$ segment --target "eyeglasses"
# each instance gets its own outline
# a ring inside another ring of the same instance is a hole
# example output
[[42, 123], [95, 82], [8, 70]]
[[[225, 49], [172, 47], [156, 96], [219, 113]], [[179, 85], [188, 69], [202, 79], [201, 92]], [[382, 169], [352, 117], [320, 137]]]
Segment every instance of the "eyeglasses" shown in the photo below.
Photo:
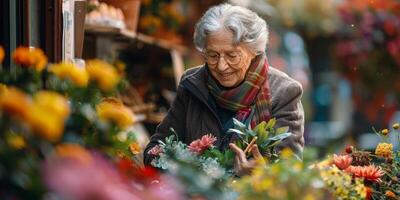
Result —
[[233, 65], [239, 64], [241, 60], [241, 53], [239, 52], [230, 52], [222, 54], [216, 53], [218, 52], [209, 51], [204, 54], [205, 56], [206, 62], [210, 65], [216, 65], [219, 61], [221, 57], [224, 58], [224, 59], [228, 64]]

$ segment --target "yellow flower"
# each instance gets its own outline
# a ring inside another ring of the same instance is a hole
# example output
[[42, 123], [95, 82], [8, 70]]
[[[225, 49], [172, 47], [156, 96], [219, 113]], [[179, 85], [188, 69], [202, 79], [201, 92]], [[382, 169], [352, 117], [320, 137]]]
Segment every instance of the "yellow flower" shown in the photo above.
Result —
[[83, 87], [87, 86], [89, 79], [89, 75], [86, 69], [78, 66], [72, 63], [64, 62], [61, 63], [53, 65], [52, 66], [49, 70], [51, 72], [63, 79], [67, 79], [71, 80], [73, 84], [79, 87]]
[[0, 65], [3, 61], [5, 56], [5, 52], [2, 46], [0, 46]]
[[96, 59], [95, 60], [91, 60], [87, 61], [87, 70], [89, 74], [90, 80], [92, 80], [96, 82], [101, 90], [105, 91], [109, 91], [113, 89], [117, 85], [120, 80], [120, 78], [116, 69], [111, 65], [103, 61]]
[[382, 131], [381, 129], [381, 134], [385, 136], [389, 133], [389, 130], [387, 129], [383, 129]]
[[17, 88], [11, 87], [6, 88], [8, 87], [3, 86], [0, 95], [0, 110], [2, 110], [8, 113], [12, 116], [16, 117], [23, 120], [29, 112], [28, 108], [29, 108], [32, 103], [30, 97], [23, 92]]
[[91, 155], [90, 152], [83, 147], [78, 144], [69, 143], [65, 143], [57, 146], [55, 149], [56, 154], [60, 157], [73, 159], [84, 164], [90, 164], [93, 160]]
[[400, 125], [399, 123], [395, 123], [395, 125], [394, 123], [392, 127], [394, 127], [392, 128], [396, 130], [399, 129]]
[[139, 144], [135, 142], [134, 142], [130, 144], [129, 147], [130, 150], [132, 154], [136, 155], [140, 153], [141, 152], [141, 148]]
[[7, 142], [8, 144], [11, 148], [19, 150], [20, 149], [24, 148], [26, 145], [25, 139], [20, 135], [14, 134], [13, 135], [12, 133], [7, 135]]
[[284, 159], [289, 159], [293, 157], [294, 155], [293, 151], [291, 149], [287, 148], [286, 148], [282, 150], [281, 153], [281, 158]]
[[64, 127], [64, 120], [62, 119], [56, 114], [48, 110], [43, 108], [43, 106], [37, 104], [33, 104], [29, 109], [29, 111], [27, 115], [26, 121], [31, 128], [34, 134], [47, 140], [51, 142], [55, 142], [59, 141], [62, 135]]
[[117, 124], [120, 128], [124, 128], [130, 125], [134, 122], [134, 115], [132, 111], [127, 107], [124, 106], [120, 100], [113, 98], [106, 98], [108, 99], [104, 99], [101, 103], [96, 106], [96, 111], [100, 119], [113, 122]]
[[376, 148], [375, 150], [375, 154], [378, 156], [385, 157], [385, 158], [392, 157], [393, 149], [393, 144], [389, 143], [379, 143]]
[[385, 195], [387, 197], [390, 199], [396, 199], [396, 194], [389, 190], [386, 190]]
[[44, 109], [48, 110], [48, 111], [53, 113], [63, 120], [65, 120], [68, 116], [70, 112], [70, 109], [66, 98], [58, 93], [49, 91], [41, 91], [37, 93], [36, 93], [34, 97], [34, 100], [37, 105]]
[[20, 64], [27, 67], [33, 67], [38, 71], [42, 71], [45, 67], [47, 63], [47, 58], [42, 50], [37, 48], [31, 47], [19, 47], [15, 49], [16, 50], [12, 53], [12, 57], [15, 63]]

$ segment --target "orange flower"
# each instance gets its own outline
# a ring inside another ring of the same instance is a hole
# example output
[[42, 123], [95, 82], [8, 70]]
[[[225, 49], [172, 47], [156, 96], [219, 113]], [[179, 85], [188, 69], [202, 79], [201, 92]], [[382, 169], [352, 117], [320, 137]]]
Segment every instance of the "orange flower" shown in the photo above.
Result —
[[0, 46], [0, 65], [3, 61], [5, 56], [5, 52], [2, 46]]
[[343, 170], [350, 166], [352, 162], [353, 159], [352, 158], [350, 155], [339, 155], [339, 156], [335, 154], [333, 156], [333, 161], [336, 166], [340, 169]]
[[357, 177], [361, 177], [367, 180], [378, 182], [380, 181], [380, 177], [384, 175], [385, 172], [380, 168], [373, 165], [368, 165], [370, 166], [350, 166], [345, 169], [345, 171], [352, 174]]
[[389, 190], [386, 190], [385, 195], [387, 197], [390, 199], [396, 199], [396, 194]]
[[42, 50], [37, 48], [31, 47], [20, 47], [16, 48], [12, 55], [12, 57], [15, 63], [20, 64], [27, 67], [32, 67], [38, 71], [42, 71], [45, 67], [47, 63], [47, 58]]
[[51, 72], [63, 79], [67, 79], [71, 80], [73, 84], [79, 87], [86, 87], [89, 81], [89, 75], [86, 69], [82, 67], [82, 68], [72, 63], [64, 62], [61, 63], [57, 64], [51, 66], [49, 70]]
[[89, 74], [90, 80], [92, 80], [96, 82], [101, 90], [105, 91], [109, 91], [113, 89], [117, 85], [120, 80], [120, 78], [116, 69], [111, 65], [101, 60], [95, 59], [96, 60], [91, 60], [87, 61], [87, 63], [86, 68]]
[[0, 94], [0, 110], [2, 110], [13, 116], [23, 120], [30, 111], [28, 109], [32, 103], [30, 97], [23, 92], [17, 88], [11, 87], [7, 87], [3, 86], [1, 91]]
[[125, 128], [133, 123], [135, 118], [133, 113], [128, 107], [124, 106], [122, 102], [119, 100], [115, 98], [106, 98], [108, 99], [104, 99], [101, 103], [96, 106], [96, 111], [100, 119], [113, 122], [117, 124], [120, 128]]
[[140, 153], [141, 152], [141, 148], [139, 144], [135, 142], [134, 142], [130, 144], [129, 147], [130, 150], [132, 154], [136, 155]]

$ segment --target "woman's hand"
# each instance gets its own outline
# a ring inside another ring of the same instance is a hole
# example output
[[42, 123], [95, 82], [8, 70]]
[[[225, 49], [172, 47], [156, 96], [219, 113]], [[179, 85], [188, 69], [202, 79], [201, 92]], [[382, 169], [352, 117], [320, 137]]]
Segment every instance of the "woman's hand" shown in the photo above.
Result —
[[234, 167], [234, 171], [237, 176], [249, 175], [254, 168], [256, 164], [256, 160], [263, 159], [263, 158], [256, 144], [251, 147], [250, 152], [252, 153], [253, 157], [252, 159], [248, 160], [243, 150], [238, 147], [233, 143], [230, 143], [229, 146], [231, 150], [235, 152], [236, 156], [235, 155]]

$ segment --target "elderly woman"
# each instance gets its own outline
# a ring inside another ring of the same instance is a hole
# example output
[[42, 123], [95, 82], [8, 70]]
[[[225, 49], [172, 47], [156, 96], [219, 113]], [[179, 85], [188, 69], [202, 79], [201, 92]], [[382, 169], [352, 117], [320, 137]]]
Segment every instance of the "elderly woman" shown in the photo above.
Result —
[[[267, 121], [271, 118], [276, 118], [278, 126], [288, 126], [290, 131], [293, 135], [285, 139], [279, 148], [290, 147], [296, 154], [301, 154], [304, 144], [303, 132], [304, 122], [304, 113], [300, 99], [302, 94], [302, 86], [282, 72], [269, 66], [265, 53], [268, 39], [268, 32], [266, 22], [255, 13], [243, 7], [221, 4], [208, 10], [196, 25], [194, 36], [194, 43], [197, 49], [204, 55], [205, 64], [188, 70], [184, 73], [177, 90], [177, 95], [170, 108], [165, 118], [159, 125], [144, 153], [144, 164], [149, 164], [153, 157], [147, 153], [158, 141], [168, 136], [170, 128], [174, 128], [180, 140], [188, 144], [192, 141], [200, 138], [204, 135], [210, 133], [218, 138], [216, 144], [221, 150], [230, 147], [236, 154], [235, 167], [237, 175], [248, 174], [254, 165], [254, 160], [248, 160], [243, 151], [231, 142], [232, 136], [226, 131], [233, 126], [233, 117], [253, 127], [263, 121]], [[256, 144], [251, 150], [253, 157], [261, 157]]]

